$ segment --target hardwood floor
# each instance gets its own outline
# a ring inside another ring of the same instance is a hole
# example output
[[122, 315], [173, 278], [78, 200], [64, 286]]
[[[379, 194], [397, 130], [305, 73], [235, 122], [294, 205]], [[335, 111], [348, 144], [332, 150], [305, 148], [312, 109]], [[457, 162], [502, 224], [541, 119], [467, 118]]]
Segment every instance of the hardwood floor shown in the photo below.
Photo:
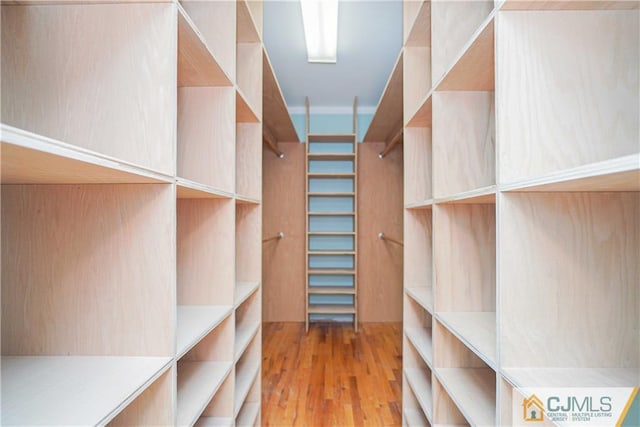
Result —
[[263, 365], [262, 426], [401, 426], [402, 342], [401, 323], [388, 323], [362, 324], [358, 334], [354, 333], [351, 325], [321, 324], [310, 325], [309, 333], [305, 335], [303, 323], [264, 323], [263, 328]]

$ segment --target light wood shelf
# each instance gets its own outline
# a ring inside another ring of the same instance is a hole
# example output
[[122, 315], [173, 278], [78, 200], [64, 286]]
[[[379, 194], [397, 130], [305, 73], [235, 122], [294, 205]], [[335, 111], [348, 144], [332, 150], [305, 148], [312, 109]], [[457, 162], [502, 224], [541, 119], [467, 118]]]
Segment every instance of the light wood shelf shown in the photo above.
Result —
[[248, 100], [247, 96], [243, 94], [240, 88], [236, 88], [236, 118], [237, 122], [242, 123], [256, 123], [260, 122], [258, 116]]
[[204, 305], [200, 306], [196, 305], [177, 305], [177, 324], [176, 335], [177, 345], [176, 356], [178, 359], [188, 352], [194, 346], [205, 336], [215, 328], [226, 318], [232, 313], [233, 306], [210, 306]]
[[406, 22], [404, 44], [406, 46], [431, 46], [431, 1], [427, 0], [428, 1], [406, 2], [403, 3]]
[[207, 199], [224, 198], [229, 199], [233, 198], [233, 194], [228, 192], [194, 182], [190, 180], [181, 178], [176, 178], [176, 196], [180, 199]]
[[260, 409], [260, 404], [252, 402], [246, 402], [242, 408], [236, 420], [236, 425], [239, 427], [252, 427], [255, 425], [259, 415]]
[[194, 425], [196, 427], [234, 427], [234, 422], [233, 418], [229, 417], [200, 417]]
[[436, 368], [435, 373], [441, 383], [451, 398], [471, 425], [495, 425], [495, 415], [496, 397], [495, 388], [496, 379], [495, 372], [487, 368]]
[[428, 420], [432, 420], [433, 406], [433, 401], [431, 384], [431, 373], [428, 369], [414, 368], [405, 368], [404, 370], [406, 379], [419, 403], [425, 416]]
[[548, 10], [552, 11], [565, 10], [595, 10], [638, 9], [639, 6], [637, 2], [630, 1], [602, 0], [587, 1], [575, 0], [527, 0], [523, 1], [517, 0], [505, 0], [500, 3], [501, 10]]
[[512, 384], [518, 387], [635, 387], [640, 381], [640, 370], [636, 368], [576, 368], [572, 367], [560, 368], [544, 368], [529, 367], [525, 368], [504, 368], [502, 371], [503, 376]]
[[415, 128], [406, 127], [404, 131], [404, 144], [403, 148], [404, 160], [404, 203], [408, 205], [419, 202], [423, 202], [433, 198], [432, 185], [432, 139], [431, 130], [425, 127]]
[[436, 318], [471, 350], [494, 370], [497, 368], [496, 345], [496, 332], [497, 328], [495, 312], [436, 312]]
[[235, 293], [234, 304], [236, 308], [243, 304], [246, 300], [258, 290], [260, 286], [260, 282], [240, 282], [236, 284], [236, 289]]
[[433, 289], [429, 286], [424, 286], [411, 284], [405, 285], [405, 293], [409, 296], [419, 304], [427, 311], [430, 313], [433, 313]]
[[408, 427], [423, 427], [429, 425], [429, 422], [425, 416], [423, 411], [419, 409], [404, 409], [404, 418]]
[[389, 143], [397, 131], [402, 128], [403, 91], [403, 56], [401, 51], [383, 91], [370, 124], [364, 137], [362, 142], [384, 142]]
[[500, 185], [501, 191], [550, 192], [623, 191], [640, 191], [640, 154], [631, 154], [631, 155], [568, 169], [513, 183]]
[[287, 109], [281, 89], [275, 77], [275, 73], [272, 66], [266, 50], [263, 49], [263, 116], [263, 124], [275, 138], [276, 142], [298, 142], [299, 138]]
[[236, 329], [235, 346], [234, 344], [235, 352], [235, 358], [236, 362], [242, 356], [249, 345], [260, 329], [260, 324], [259, 320], [254, 322], [245, 322], [237, 326]]
[[2, 409], [3, 423], [21, 425], [91, 425], [106, 424], [116, 416], [159, 377], [170, 368], [172, 359], [168, 357], [67, 356], [3, 356], [1, 361], [2, 379]]
[[258, 378], [260, 371], [259, 360], [254, 363], [243, 366], [242, 369], [237, 368], [236, 377], [235, 406], [235, 417], [237, 417], [241, 409], [242, 405], [250, 391], [253, 384]]
[[421, 356], [426, 364], [431, 368], [433, 364], [432, 359], [433, 349], [433, 345], [430, 328], [413, 327], [409, 328], [405, 328], [405, 334], [406, 336]]
[[[106, 184], [129, 183], [169, 183], [173, 181], [172, 177], [79, 147], [6, 125], [0, 124], [2, 158], [1, 159], [1, 183], [6, 184]], [[27, 169], [24, 165], [31, 165]]]
[[194, 361], [181, 361], [178, 366], [177, 395], [177, 421], [178, 425], [191, 425], [195, 423], [202, 413], [225, 379], [232, 371], [232, 362]]
[[237, 41], [243, 43], [257, 43], [261, 42], [261, 33], [258, 28], [259, 28], [254, 19], [253, 14], [249, 6], [249, 0], [242, 0], [236, 2], [237, 14], [236, 22], [237, 32]]
[[496, 200], [497, 188], [496, 184], [485, 187], [476, 189], [436, 199], [433, 203], [444, 204], [495, 204]]

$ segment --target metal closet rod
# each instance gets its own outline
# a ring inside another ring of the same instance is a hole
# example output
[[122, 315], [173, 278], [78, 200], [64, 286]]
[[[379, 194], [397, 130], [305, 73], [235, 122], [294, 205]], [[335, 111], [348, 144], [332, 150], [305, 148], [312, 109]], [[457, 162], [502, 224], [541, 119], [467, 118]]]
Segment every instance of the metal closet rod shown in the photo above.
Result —
[[401, 246], [404, 246], [404, 243], [401, 241], [387, 236], [382, 232], [381, 231], [378, 235], [378, 238], [382, 240], [384, 240], [397, 244]]
[[278, 232], [277, 235], [267, 238], [262, 240], [262, 243], [268, 242], [274, 240], [278, 240], [284, 238], [284, 233], [282, 232]]

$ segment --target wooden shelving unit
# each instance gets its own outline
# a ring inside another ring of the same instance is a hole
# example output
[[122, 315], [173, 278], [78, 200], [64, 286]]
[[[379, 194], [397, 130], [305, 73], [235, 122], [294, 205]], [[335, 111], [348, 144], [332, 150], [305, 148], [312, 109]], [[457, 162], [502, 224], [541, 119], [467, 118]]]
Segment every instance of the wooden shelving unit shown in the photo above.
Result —
[[242, 0], [237, 2], [187, 2], [2, 4], [2, 296], [2, 417], [8, 424], [99, 425], [233, 425], [242, 406], [242, 420], [259, 425], [260, 354], [261, 286], [262, 110], [263, 86], [262, 3]]
[[310, 123], [309, 105], [307, 99], [305, 178], [306, 239], [305, 243], [306, 257], [305, 325], [307, 331], [311, 322], [333, 321], [352, 322], [357, 332], [358, 316], [357, 303], [358, 299], [357, 250], [358, 243], [357, 226], [358, 222], [357, 215], [357, 109], [354, 101], [354, 118], [353, 133], [342, 134], [324, 133], [310, 133]]
[[636, 2], [511, 1], [438, 2], [406, 0], [404, 4], [404, 47], [374, 116], [375, 135], [392, 136], [396, 125], [380, 120], [387, 105], [394, 103], [388, 87], [402, 68], [404, 177], [404, 352], [405, 374], [403, 394], [403, 420], [406, 425], [513, 425], [511, 410], [513, 387], [563, 387], [632, 386], [640, 383], [639, 339], [637, 333], [640, 272], [636, 258], [640, 250], [640, 186], [639, 117], [640, 12]]

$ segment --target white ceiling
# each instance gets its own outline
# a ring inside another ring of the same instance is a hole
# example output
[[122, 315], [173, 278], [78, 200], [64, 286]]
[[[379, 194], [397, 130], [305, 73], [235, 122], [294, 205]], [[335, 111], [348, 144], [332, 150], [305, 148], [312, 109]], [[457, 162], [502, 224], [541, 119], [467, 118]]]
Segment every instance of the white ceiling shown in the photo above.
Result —
[[339, 9], [337, 64], [308, 64], [307, 59], [300, 4], [295, 0], [265, 0], [264, 5], [264, 42], [278, 80], [289, 108], [295, 110], [303, 106], [305, 96], [309, 96], [311, 107], [352, 107], [354, 96], [358, 96], [358, 107], [375, 107], [400, 51], [402, 43], [402, 0], [340, 0]]

